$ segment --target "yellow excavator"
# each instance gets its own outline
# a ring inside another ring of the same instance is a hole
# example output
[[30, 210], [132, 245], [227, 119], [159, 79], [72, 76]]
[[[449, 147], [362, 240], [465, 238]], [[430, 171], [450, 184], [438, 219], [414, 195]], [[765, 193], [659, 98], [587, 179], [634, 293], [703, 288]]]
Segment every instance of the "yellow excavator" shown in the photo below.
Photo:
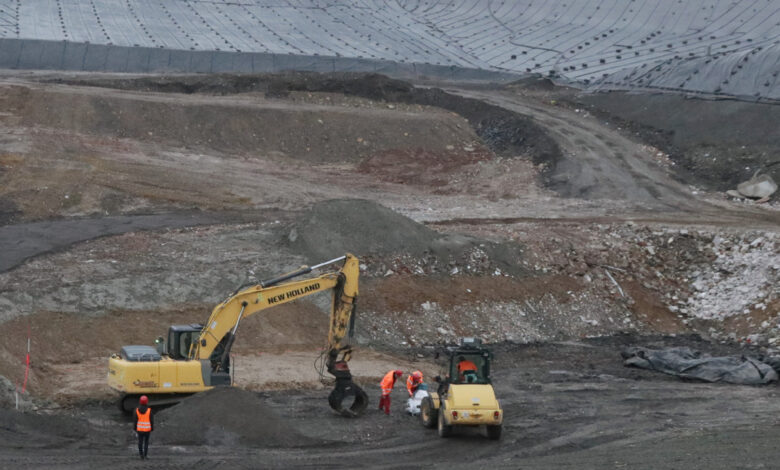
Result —
[[[158, 337], [156, 347], [132, 345], [122, 347], [119, 353], [109, 357], [108, 386], [120, 393], [119, 408], [128, 413], [135, 408], [141, 395], [148, 396], [150, 406], [174, 404], [186, 396], [218, 386], [230, 386], [234, 382], [230, 370], [230, 353], [241, 320], [260, 311], [327, 290], [332, 290], [332, 303], [327, 345], [320, 362], [335, 379], [335, 386], [328, 399], [330, 406], [339, 413], [348, 417], [356, 417], [362, 414], [368, 403], [367, 395], [353, 380], [348, 365], [352, 351], [350, 343], [354, 330], [355, 309], [358, 292], [359, 260], [350, 253], [311, 267], [304, 266], [297, 270], [257, 284], [242, 286], [214, 308], [206, 324], [173, 325], [169, 328], [167, 341]], [[340, 270], [301, 280], [291, 279], [342, 261]]]

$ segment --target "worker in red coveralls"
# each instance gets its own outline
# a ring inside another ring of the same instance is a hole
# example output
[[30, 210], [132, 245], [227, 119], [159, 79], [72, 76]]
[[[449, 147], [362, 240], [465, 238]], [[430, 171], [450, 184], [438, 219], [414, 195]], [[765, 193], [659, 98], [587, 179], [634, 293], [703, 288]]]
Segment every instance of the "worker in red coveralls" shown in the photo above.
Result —
[[418, 388], [423, 381], [423, 375], [421, 371], [417, 370], [409, 375], [406, 384], [407, 390], [410, 397], [413, 397]]
[[404, 374], [401, 370], [391, 370], [385, 375], [380, 383], [381, 393], [382, 393], [379, 404], [379, 410], [384, 409], [386, 416], [390, 414], [391, 393], [394, 387], [396, 380]]

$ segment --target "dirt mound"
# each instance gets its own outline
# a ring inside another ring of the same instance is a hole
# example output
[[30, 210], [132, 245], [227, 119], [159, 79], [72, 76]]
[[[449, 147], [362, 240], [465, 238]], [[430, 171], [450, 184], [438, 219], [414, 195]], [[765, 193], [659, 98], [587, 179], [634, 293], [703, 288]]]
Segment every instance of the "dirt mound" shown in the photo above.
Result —
[[78, 416], [72, 416], [64, 414], [47, 414], [16, 411], [12, 409], [0, 409], [0, 420], [3, 424], [0, 428], [0, 447], [56, 448], [70, 446], [76, 443], [88, 441], [92, 445], [116, 445], [117, 435], [95, 432], [95, 426], [86, 419]]
[[[48, 88], [0, 87], [0, 100], [23, 126], [83, 136], [71, 145], [94, 147], [107, 137], [115, 152], [122, 152], [130, 140], [164, 145], [181, 151], [187, 149], [251, 159], [261, 156], [282, 155], [315, 163], [357, 161], [376, 152], [399, 148], [430, 148], [444, 150], [446, 146], [469, 142], [474, 136], [463, 137], [464, 121], [447, 113], [422, 111], [407, 113], [385, 107], [368, 108], [298, 105], [278, 100], [267, 100], [259, 96], [243, 95], [240, 100], [201, 95], [197, 97], [163, 96], [150, 97], [138, 94], [80, 88]], [[73, 158], [85, 158], [80, 153], [89, 151], [73, 147]]]
[[404, 255], [419, 258], [431, 258], [431, 262], [436, 265], [430, 272], [445, 272], [454, 266], [466, 264], [484, 264], [484, 270], [492, 272], [496, 268], [512, 274], [520, 274], [525, 271], [519, 267], [521, 248], [513, 243], [494, 243], [458, 234], [442, 234], [372, 201], [351, 199], [325, 201], [314, 205], [311, 209], [301, 215], [286, 234], [292, 248], [314, 262], [333, 258], [349, 251], [362, 259], [368, 256], [382, 258]]
[[246, 445], [264, 447], [296, 447], [314, 443], [314, 441], [301, 435], [283, 419], [279, 417], [254, 393], [233, 387], [219, 387], [191, 396], [172, 408], [161, 411], [155, 418], [155, 437], [164, 444], [193, 445], [207, 445], [212, 444], [230, 445], [238, 443]]
[[537, 164], [546, 163], [549, 170], [553, 169], [561, 157], [561, 150], [557, 144], [544, 129], [528, 117], [478, 100], [457, 96], [437, 88], [415, 88], [411, 84], [376, 74], [360, 75], [353, 75], [342, 77], [331, 75], [314, 75], [297, 74], [289, 76], [273, 78], [273, 87], [277, 94], [286, 86], [288, 91], [320, 91], [335, 92], [364, 97], [375, 100], [418, 104], [442, 108], [458, 114], [467, 119], [476, 133], [492, 151], [504, 157], [528, 156]]
[[282, 74], [187, 76], [167, 77], [146, 77], [134, 79], [56, 79], [58, 83], [77, 84], [143, 91], [199, 93], [227, 95], [236, 93], [261, 92], [272, 97], [285, 97], [294, 91], [339, 93], [376, 100], [432, 106], [449, 110], [467, 119], [475, 132], [493, 152], [505, 157], [526, 156], [532, 158], [535, 164], [546, 163], [548, 171], [552, 171], [561, 157], [561, 151], [558, 145], [541, 126], [528, 117], [475, 99], [460, 97], [436, 88], [416, 88], [410, 83], [376, 74], [342, 73], [324, 74], [297, 72]]

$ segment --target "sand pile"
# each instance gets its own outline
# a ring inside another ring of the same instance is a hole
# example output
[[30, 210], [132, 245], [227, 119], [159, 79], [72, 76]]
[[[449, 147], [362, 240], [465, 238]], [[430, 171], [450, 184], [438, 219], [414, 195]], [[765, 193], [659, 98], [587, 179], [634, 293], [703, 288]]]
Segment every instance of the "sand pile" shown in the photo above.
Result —
[[219, 387], [191, 396], [172, 408], [163, 410], [155, 416], [155, 438], [165, 444], [196, 445], [233, 445], [239, 443], [245, 445], [265, 447], [293, 447], [314, 443], [311, 439], [301, 435], [291, 425], [281, 418], [254, 393], [233, 387]]

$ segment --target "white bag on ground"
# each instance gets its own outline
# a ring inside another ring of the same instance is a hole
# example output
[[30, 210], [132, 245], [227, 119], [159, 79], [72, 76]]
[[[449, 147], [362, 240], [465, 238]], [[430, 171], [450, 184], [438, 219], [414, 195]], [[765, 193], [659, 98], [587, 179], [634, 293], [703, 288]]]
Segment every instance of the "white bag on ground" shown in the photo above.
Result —
[[406, 411], [410, 414], [416, 416], [420, 414], [420, 408], [422, 399], [428, 396], [428, 391], [426, 390], [418, 389], [413, 397], [411, 397], [407, 400], [407, 404]]

